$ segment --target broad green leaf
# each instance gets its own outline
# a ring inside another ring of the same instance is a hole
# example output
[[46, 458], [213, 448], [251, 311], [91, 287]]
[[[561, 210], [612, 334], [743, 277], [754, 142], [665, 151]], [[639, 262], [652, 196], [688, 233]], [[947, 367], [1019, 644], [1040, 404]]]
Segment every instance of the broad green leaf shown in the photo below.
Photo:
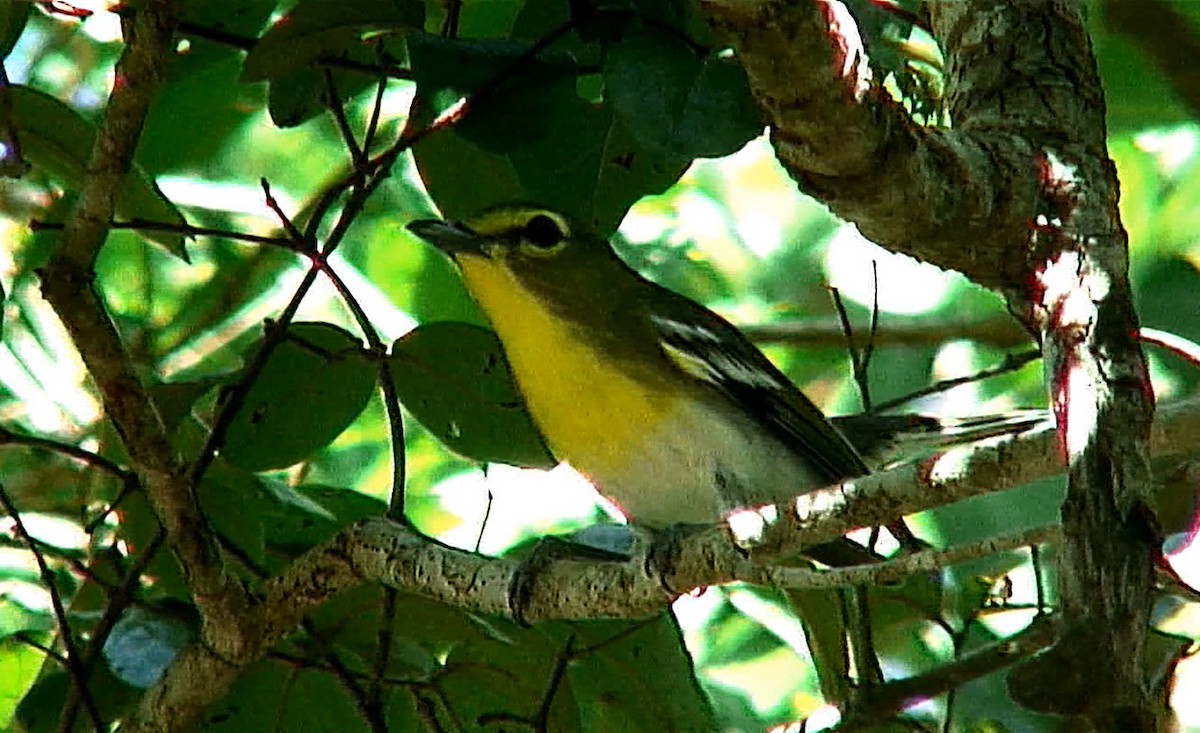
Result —
[[224, 538], [261, 567], [271, 571], [313, 546], [329, 539], [348, 524], [370, 516], [383, 516], [387, 507], [379, 500], [352, 490], [317, 485], [294, 487], [270, 478], [259, 476], [219, 460], [214, 462], [198, 489], [200, 503], [209, 522]]
[[394, 343], [390, 358], [392, 376], [402, 402], [428, 430], [454, 451], [475, 460], [538, 467], [552, 467], [554, 463], [524, 407], [495, 334], [481, 327], [456, 322], [442, 322], [420, 326]]
[[[51, 96], [26, 86], [14, 86], [9, 89], [11, 96], [11, 118], [0, 123], [14, 125], [20, 141], [22, 155], [36, 167], [74, 189], [81, 187], [84, 181], [96, 134], [96, 128], [70, 107]], [[136, 162], [125, 181], [116, 205], [116, 216], [125, 219], [140, 219], [182, 226], [185, 222], [180, 212], [162, 193]], [[187, 260], [182, 236], [160, 232], [143, 232], [142, 236], [181, 258]]]
[[[140, 562], [141, 556], [158, 535], [161, 526], [144, 492], [134, 491], [125, 496], [118, 507], [119, 525], [119, 537], [129, 549], [132, 558]], [[176, 599], [191, 599], [187, 583], [174, 554], [160, 547], [148, 564], [143, 576], [151, 582], [150, 596], [155, 599], [171, 598]]]
[[[295, 127], [320, 114], [329, 108], [327, 102], [329, 85], [323, 72], [309, 69], [303, 69], [272, 78], [269, 85], [268, 108], [273, 123], [280, 128]], [[333, 87], [339, 100], [344, 102], [376, 82], [367, 75], [332, 71]]]
[[522, 58], [530, 46], [523, 42], [481, 40], [454, 40], [423, 33], [412, 33], [408, 38], [409, 55], [419, 99], [438, 115], [464, 97], [470, 97], [466, 114], [455, 127], [456, 133], [487, 151], [499, 154], [511, 152], [526, 144], [549, 137], [560, 138], [562, 131], [555, 123], [554, 115], [557, 109], [575, 100], [575, 62], [564, 53], [544, 52], [535, 59]]
[[[0, 641], [16, 634], [33, 635], [52, 632], [57, 628], [55, 621], [48, 610], [34, 611], [10, 599], [5, 599], [0, 605]], [[0, 582], [11, 588], [20, 588], [24, 585], [40, 585], [40, 576], [34, 575], [25, 569], [6, 569], [0, 572]]]
[[721, 729], [705, 696], [697, 684], [691, 661], [674, 617], [664, 610], [653, 622], [607, 621], [564, 625], [574, 648], [594, 650], [572, 661], [567, 670], [568, 690], [574, 698], [585, 731], [638, 730], [715, 731]]
[[[1135, 132], [1158, 126], [1185, 121], [1193, 116], [1166, 74], [1159, 73], [1154, 63], [1133, 39], [1121, 32], [1121, 25], [1106, 18], [1111, 12], [1098, 8], [1088, 16], [1088, 27], [1092, 47], [1105, 92], [1106, 121], [1109, 133]], [[1177, 17], [1196, 16], [1196, 4], [1190, 0], [1172, 1], [1162, 5], [1171, 7], [1169, 12]], [[1200, 29], [1193, 21], [1189, 27]]]
[[370, 62], [374, 54], [372, 43], [365, 39], [376, 33], [399, 32], [422, 28], [424, 24], [424, 3], [414, 0], [301, 0], [260, 38], [246, 58], [243, 66], [242, 81], [247, 82], [278, 78], [307, 67], [319, 59], [344, 57], [352, 52], [367, 53], [366, 57], [358, 56], [356, 60]]
[[[262, 106], [261, 90], [236, 83], [242, 58], [230, 49], [221, 49], [223, 53], [187, 64], [187, 73], [169, 74], [167, 82], [155, 97], [139, 141], [138, 159], [149, 171], [159, 174], [170, 171], [204, 169], [213, 177], [221, 177], [228, 163], [217, 163], [239, 128], [253, 120]], [[187, 134], [180, 134], [180, 120], [188, 120]], [[184, 67], [184, 60], [179, 58], [169, 69]], [[206, 51], [213, 44], [204, 44], [196, 52]]]
[[192, 410], [196, 402], [210, 391], [229, 382], [230, 375], [215, 375], [191, 381], [187, 381], [152, 384], [148, 386], [148, 391], [153, 399], [168, 432], [174, 432], [181, 422]]
[[351, 692], [334, 673], [322, 670], [328, 663], [319, 656], [313, 656], [311, 668], [264, 658], [242, 673], [224, 698], [213, 706], [207, 718], [197, 729], [206, 733], [260, 731], [303, 731], [307, 733], [344, 733], [349, 730], [361, 729], [362, 719]]
[[[447, 656], [441, 687], [458, 713], [471, 719], [526, 720], [539, 709], [546, 716], [545, 729], [588, 732], [669, 730], [702, 732], [720, 730], [704, 696], [695, 683], [690, 661], [672, 616], [665, 611], [654, 619], [627, 621], [548, 622], [529, 629], [510, 628], [505, 637], [459, 645]], [[564, 678], [558, 679], [555, 668], [561, 658], [567, 661]]]
[[211, 529], [227, 543], [236, 548], [239, 554], [248, 558], [260, 568], [266, 567], [267, 559], [264, 525], [267, 519], [260, 487], [252, 474], [242, 474], [236, 470], [220, 471], [215, 464], [196, 489], [198, 502]]
[[375, 383], [376, 367], [363, 352], [358, 339], [340, 328], [325, 323], [298, 323], [290, 326], [284, 339], [271, 355], [230, 426], [221, 456], [244, 470], [259, 471], [290, 466], [309, 457], [330, 443], [361, 413], [370, 397]]
[[489, 207], [506, 201], [533, 200], [532, 196], [524, 189], [511, 163], [503, 156], [487, 152], [466, 140], [452, 128], [430, 135], [414, 146], [414, 157], [425, 188], [442, 213], [450, 219], [462, 219]]
[[666, 156], [641, 146], [607, 108], [589, 103], [576, 97], [548, 112], [547, 120], [560, 134], [529, 142], [506, 156], [489, 153], [468, 142], [453, 129], [431, 135], [414, 147], [414, 156], [427, 190], [442, 212], [449, 218], [464, 218], [486, 207], [516, 200], [531, 201], [572, 214], [605, 237], [614, 232], [630, 206], [643, 196], [660, 193], [676, 181], [686, 168], [688, 160], [674, 156]]
[[[44, 653], [28, 644], [9, 639], [0, 643], [0, 728], [7, 730], [18, 703], [35, 681], [44, 660]], [[44, 638], [38, 640], [44, 643], [50, 640]]]
[[850, 656], [847, 637], [847, 624], [841, 600], [841, 594], [851, 592], [843, 589], [787, 589], [782, 593], [787, 599], [793, 612], [801, 621], [812, 662], [816, 669], [821, 691], [826, 700], [834, 704], [841, 704], [848, 700], [850, 680], [849, 670]]
[[645, 28], [628, 33], [608, 50], [603, 69], [606, 99], [641, 145], [664, 154], [689, 158], [723, 156], [734, 152], [763, 131], [765, 125], [750, 92], [745, 74], [735, 59], [715, 56], [702, 56], [679, 35]]

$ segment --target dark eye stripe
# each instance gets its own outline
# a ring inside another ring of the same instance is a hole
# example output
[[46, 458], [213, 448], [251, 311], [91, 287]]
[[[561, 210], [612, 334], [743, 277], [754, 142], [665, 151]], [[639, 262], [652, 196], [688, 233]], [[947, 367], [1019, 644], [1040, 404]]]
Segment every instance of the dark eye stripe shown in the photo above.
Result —
[[521, 232], [524, 239], [537, 247], [550, 248], [560, 243], [566, 235], [553, 218], [539, 213], [533, 217], [522, 227]]

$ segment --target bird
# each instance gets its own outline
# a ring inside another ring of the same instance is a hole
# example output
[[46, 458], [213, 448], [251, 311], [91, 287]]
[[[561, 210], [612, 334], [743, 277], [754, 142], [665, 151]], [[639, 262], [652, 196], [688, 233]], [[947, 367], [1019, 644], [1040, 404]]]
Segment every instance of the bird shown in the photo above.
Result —
[[804, 492], [869, 473], [863, 457], [825, 415], [728, 321], [707, 308], [642, 276], [620, 259], [607, 240], [564, 213], [532, 205], [507, 203], [458, 222], [418, 220], [407, 229], [449, 256], [458, 267], [468, 291], [496, 332], [527, 410], [554, 456], [580, 472], [635, 525], [657, 529], [683, 523], [714, 523], [738, 511], [775, 503]]
[[[608, 241], [565, 213], [527, 204], [505, 204], [457, 222], [418, 219], [407, 226], [411, 232], [449, 256], [457, 266], [468, 291], [494, 329], [524, 404], [552, 454], [584, 475], [636, 527], [656, 532], [712, 523], [870, 472], [868, 462], [846, 435], [850, 434], [869, 452], [892, 447], [905, 431], [936, 438], [940, 421], [922, 416], [868, 415], [861, 420], [840, 419], [844, 434], [734, 326], [711, 310], [642, 276], [620, 259]], [[850, 698], [849, 638], [868, 638], [842, 611], [848, 602], [865, 608], [865, 595], [856, 588], [847, 597], [828, 589], [784, 589], [784, 595], [803, 625], [825, 699], [840, 705]], [[813, 560], [829, 566], [877, 562], [876, 550], [845, 539], [806, 549], [800, 564]], [[1030, 422], [972, 419], [958, 425], [963, 440], [978, 432], [988, 435], [1022, 429]], [[857, 675], [881, 680], [877, 664], [864, 661]], [[627, 557], [628, 537], [603, 545]], [[918, 543], [898, 521], [893, 532], [906, 543]], [[522, 608], [524, 582], [514, 585], [514, 609]]]

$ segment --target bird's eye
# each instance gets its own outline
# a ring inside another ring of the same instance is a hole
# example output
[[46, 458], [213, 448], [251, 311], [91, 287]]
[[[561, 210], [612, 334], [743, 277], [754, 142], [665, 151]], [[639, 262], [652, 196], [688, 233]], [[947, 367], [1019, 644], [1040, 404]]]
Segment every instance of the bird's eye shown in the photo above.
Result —
[[538, 214], [529, 219], [521, 230], [523, 240], [537, 247], [545, 249], [553, 248], [565, 239], [566, 234], [560, 226], [552, 217], [542, 214]]

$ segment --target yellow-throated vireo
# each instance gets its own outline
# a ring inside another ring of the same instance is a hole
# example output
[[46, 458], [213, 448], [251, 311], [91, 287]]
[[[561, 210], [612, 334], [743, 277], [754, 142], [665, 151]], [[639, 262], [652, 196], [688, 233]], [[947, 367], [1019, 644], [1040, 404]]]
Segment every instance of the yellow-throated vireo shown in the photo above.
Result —
[[564, 214], [529, 206], [507, 204], [460, 223], [431, 220], [410, 223], [409, 229], [450, 256], [460, 269], [467, 288], [496, 331], [528, 409], [553, 454], [582, 473], [634, 523], [656, 529], [680, 522], [706, 523], [720, 520], [732, 511], [764, 505], [867, 472], [863, 459], [822, 413], [730, 323], [708, 309], [646, 279], [620, 260], [607, 242]]

